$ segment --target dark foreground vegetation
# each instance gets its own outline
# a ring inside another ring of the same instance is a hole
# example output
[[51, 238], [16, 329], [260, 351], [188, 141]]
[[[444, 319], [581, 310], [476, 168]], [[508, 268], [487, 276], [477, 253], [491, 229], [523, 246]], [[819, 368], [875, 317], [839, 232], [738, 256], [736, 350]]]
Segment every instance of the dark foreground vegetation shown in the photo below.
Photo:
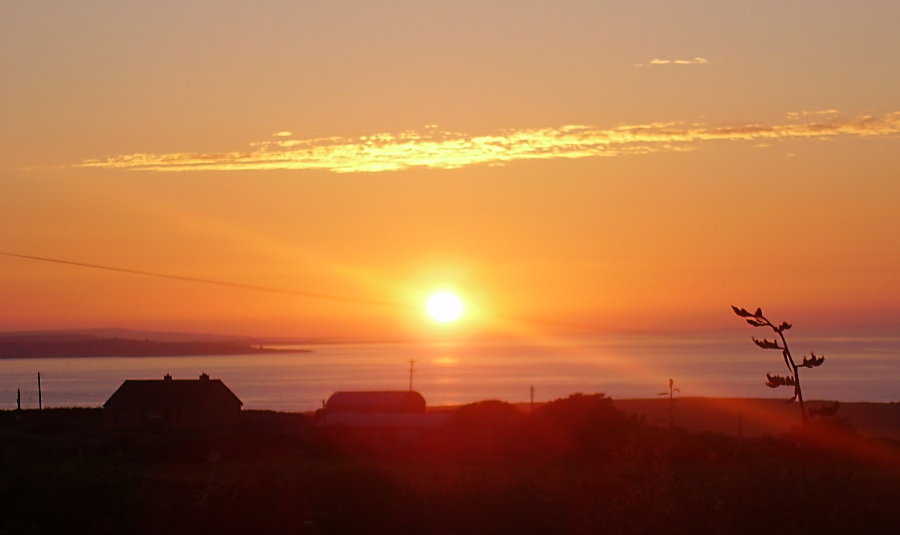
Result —
[[453, 413], [442, 427], [409, 443], [390, 436], [385, 441], [349, 428], [318, 429], [310, 416], [247, 410], [242, 428], [226, 435], [204, 436], [160, 432], [124, 433], [105, 429], [100, 409], [59, 409], [0, 413], [0, 534], [70, 533], [189, 534], [627, 534], [763, 534], [900, 533], [900, 444], [862, 437], [846, 426], [822, 420], [790, 435], [749, 440], [717, 434], [694, 434], [652, 426], [617, 411], [608, 397], [577, 395], [542, 406], [531, 415], [503, 402], [490, 401], [464, 406]]

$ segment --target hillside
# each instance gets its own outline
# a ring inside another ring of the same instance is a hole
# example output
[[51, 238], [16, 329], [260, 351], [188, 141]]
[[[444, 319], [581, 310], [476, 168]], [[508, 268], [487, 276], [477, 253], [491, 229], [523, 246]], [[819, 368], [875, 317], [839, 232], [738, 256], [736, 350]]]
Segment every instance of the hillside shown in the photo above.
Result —
[[[676, 399], [674, 406], [674, 426], [690, 432], [710, 432], [750, 438], [782, 435], [800, 424], [800, 415], [797, 403], [789, 403], [782, 399], [760, 399], [685, 397]], [[845, 403], [841, 402], [835, 415], [838, 421], [867, 436], [900, 440], [900, 403]], [[668, 398], [650, 399], [625, 399], [615, 400], [616, 407], [623, 412], [642, 416], [648, 424], [663, 426], [669, 425], [670, 418]], [[834, 404], [829, 401], [809, 401], [808, 407], [813, 408]]]

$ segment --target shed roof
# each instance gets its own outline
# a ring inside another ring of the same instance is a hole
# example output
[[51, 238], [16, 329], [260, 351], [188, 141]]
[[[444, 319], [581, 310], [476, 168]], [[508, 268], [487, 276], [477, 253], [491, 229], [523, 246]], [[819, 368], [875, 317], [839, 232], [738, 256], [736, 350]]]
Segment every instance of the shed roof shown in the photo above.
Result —
[[176, 380], [167, 375], [163, 380], [126, 380], [112, 395], [105, 403], [103, 407], [195, 407], [200, 405], [211, 395], [218, 392], [234, 398], [238, 404], [243, 405], [239, 398], [219, 379], [211, 379], [204, 373], [199, 379], [189, 380]]
[[362, 412], [395, 413], [424, 412], [426, 408], [426, 403], [424, 397], [416, 391], [364, 391], [348, 392], [335, 392], [328, 400], [325, 407], [326, 411], [333, 412]]

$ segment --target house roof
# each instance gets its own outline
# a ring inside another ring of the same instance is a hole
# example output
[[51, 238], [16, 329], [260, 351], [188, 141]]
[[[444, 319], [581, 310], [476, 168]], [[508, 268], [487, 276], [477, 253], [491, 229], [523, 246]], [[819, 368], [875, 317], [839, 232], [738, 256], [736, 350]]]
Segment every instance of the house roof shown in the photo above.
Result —
[[220, 392], [232, 397], [241, 405], [244, 405], [220, 379], [210, 379], [204, 373], [199, 379], [191, 380], [176, 380], [167, 375], [163, 380], [126, 380], [106, 402], [103, 407], [195, 407], [200, 405], [212, 394]]
[[397, 413], [424, 412], [426, 408], [426, 402], [422, 395], [414, 391], [358, 391], [354, 392], [335, 392], [327, 401], [325, 410], [331, 412], [354, 412]]

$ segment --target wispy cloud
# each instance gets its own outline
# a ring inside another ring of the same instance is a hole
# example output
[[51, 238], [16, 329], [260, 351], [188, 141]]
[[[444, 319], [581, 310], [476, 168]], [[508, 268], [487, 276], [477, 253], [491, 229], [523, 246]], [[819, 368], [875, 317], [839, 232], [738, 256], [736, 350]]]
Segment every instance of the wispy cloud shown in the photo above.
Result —
[[786, 114], [788, 119], [793, 120], [798, 120], [810, 117], [834, 117], [838, 116], [840, 112], [835, 109], [829, 109], [827, 110], [805, 111], [793, 112], [789, 112]]
[[120, 169], [167, 172], [256, 170], [324, 170], [340, 173], [394, 171], [412, 168], [450, 169], [473, 165], [503, 165], [517, 160], [566, 159], [695, 150], [702, 144], [717, 141], [751, 141], [758, 145], [766, 145], [784, 139], [882, 136], [897, 135], [900, 131], [900, 111], [879, 116], [862, 116], [846, 120], [830, 119], [778, 125], [749, 124], [718, 127], [697, 123], [674, 122], [628, 125], [605, 129], [582, 125], [502, 131], [492, 135], [472, 135], [442, 131], [432, 125], [421, 132], [411, 131], [398, 134], [381, 133], [355, 138], [332, 137], [309, 139], [292, 139], [287, 131], [275, 134], [273, 140], [251, 143], [249, 151], [213, 153], [130, 154], [83, 161], [75, 167]]
[[702, 65], [710, 63], [708, 59], [700, 57], [696, 57], [691, 59], [677, 59], [673, 60], [665, 59], [655, 58], [646, 63], [639, 63], [633, 65], [636, 67], [658, 66], [665, 65]]

